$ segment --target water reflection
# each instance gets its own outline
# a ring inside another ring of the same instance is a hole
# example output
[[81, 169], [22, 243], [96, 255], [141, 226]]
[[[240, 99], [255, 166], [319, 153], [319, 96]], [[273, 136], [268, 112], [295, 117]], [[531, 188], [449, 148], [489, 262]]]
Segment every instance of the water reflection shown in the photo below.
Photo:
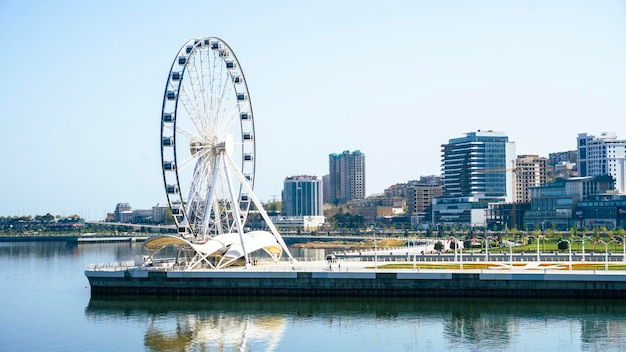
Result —
[[153, 351], [203, 350], [231, 351], [239, 351], [254, 350], [273, 351], [278, 345], [285, 329], [286, 314], [266, 311], [264, 301], [249, 301], [218, 298], [214, 299], [179, 299], [174, 297], [153, 299], [140, 299], [132, 297], [106, 300], [92, 298], [86, 310], [86, 316], [94, 320], [105, 319], [132, 319], [146, 323], [144, 342], [145, 347]]
[[[525, 350], [550, 346], [578, 350], [623, 350], [626, 339], [626, 307], [616, 302], [600, 301], [513, 299], [445, 299], [288, 298], [271, 297], [241, 298], [131, 298], [91, 299], [86, 310], [86, 316], [92, 319], [134, 320], [145, 323], [144, 347], [154, 351], [189, 350], [273, 350], [279, 346], [284, 350], [298, 346], [285, 346], [283, 339], [293, 329], [289, 326], [306, 324], [325, 328], [321, 331], [312, 331], [322, 339], [339, 340], [357, 326], [363, 330], [374, 330], [376, 335], [401, 335], [405, 351], [408, 341], [416, 346], [457, 350], [482, 347], [486, 350]], [[377, 345], [369, 345], [374, 351]]]
[[0, 257], [5, 258], [23, 258], [30, 257], [49, 258], [57, 256], [80, 256], [80, 250], [79, 245], [75, 242], [64, 241], [58, 240], [60, 241], [38, 242], [0, 242]]
[[190, 314], [183, 316], [176, 316], [174, 327], [166, 325], [163, 320], [152, 319], [145, 334], [144, 343], [146, 347], [153, 351], [188, 350], [193, 347], [203, 350], [210, 350], [217, 349], [218, 351], [231, 350], [243, 351], [248, 349], [250, 345], [265, 345], [263, 351], [274, 351], [284, 331], [285, 317], [261, 316], [250, 316], [220, 315], [208, 317], [202, 317]]

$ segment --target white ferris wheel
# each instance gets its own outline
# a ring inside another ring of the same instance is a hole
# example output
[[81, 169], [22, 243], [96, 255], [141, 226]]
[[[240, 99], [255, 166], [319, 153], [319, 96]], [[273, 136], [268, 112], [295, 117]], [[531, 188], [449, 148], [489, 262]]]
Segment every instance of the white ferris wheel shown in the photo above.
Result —
[[245, 256], [244, 228], [253, 203], [263, 217], [279, 244], [286, 250], [284, 243], [253, 192], [255, 177], [256, 155], [256, 144], [253, 113], [247, 84], [241, 67], [233, 51], [224, 41], [215, 37], [191, 39], [179, 50], [169, 72], [163, 99], [161, 122], [161, 153], [162, 171], [167, 199], [180, 237], [195, 243], [202, 243], [216, 236], [238, 233]]

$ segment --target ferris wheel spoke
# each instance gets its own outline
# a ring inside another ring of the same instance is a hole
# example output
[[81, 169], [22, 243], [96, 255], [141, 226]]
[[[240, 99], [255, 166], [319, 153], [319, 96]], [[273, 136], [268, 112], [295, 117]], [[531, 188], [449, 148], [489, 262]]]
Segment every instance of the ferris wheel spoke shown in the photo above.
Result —
[[181, 88], [181, 93], [184, 97], [181, 102], [189, 117], [191, 123], [196, 131], [198, 131], [199, 136], [204, 140], [208, 139], [209, 135], [207, 129], [204, 125], [202, 121], [202, 114], [197, 108], [197, 104], [193, 103], [189, 96], [186, 88], [183, 85]]
[[210, 101], [210, 107], [209, 111], [213, 112], [216, 111], [215, 100], [215, 96], [214, 92], [216, 92], [216, 87], [220, 87], [217, 83], [219, 80], [219, 76], [218, 72], [220, 71], [221, 65], [218, 69], [218, 65], [219, 61], [217, 60], [213, 60], [209, 83], [210, 88], [209, 91], [211, 93], [209, 101]]
[[[209, 116], [210, 110], [208, 109], [207, 98], [207, 93], [205, 75], [201, 75], [200, 80], [201, 83], [200, 88], [201, 88], [200, 95], [203, 98], [201, 102], [203, 111], [205, 116]], [[205, 72], [204, 65], [205, 67], [205, 57], [207, 62], [209, 59], [209, 52], [205, 51], [200, 51], [199, 53], [200, 61], [199, 59], [200, 65], [200, 72]], [[204, 121], [209, 121], [209, 118]]]
[[181, 85], [181, 93], [183, 106], [189, 116], [192, 123], [205, 140], [210, 135], [210, 131], [207, 128], [206, 124], [207, 118], [207, 111], [203, 107], [205, 98], [203, 94], [197, 91], [200, 88], [195, 88], [202, 85], [202, 81], [194, 67], [194, 69], [189, 69], [189, 76], [187, 84]]
[[194, 56], [193, 68], [190, 72], [190, 81], [191, 96], [193, 96], [196, 103], [193, 106], [195, 113], [195, 123], [200, 126], [199, 128], [205, 132], [208, 131], [206, 123], [211, 120], [206, 118], [209, 114], [209, 112], [206, 108], [206, 101], [207, 99], [204, 88], [205, 84], [204, 75], [201, 73], [204, 72], [202, 62], [203, 62], [202, 55], [202, 51], [200, 51], [198, 55]]
[[179, 125], [176, 129], [176, 133], [180, 136], [185, 138], [187, 143], [191, 143], [193, 141], [199, 141], [203, 140], [202, 136], [198, 134], [196, 130], [195, 129], [191, 130], [187, 128], [184, 127]]
[[[226, 95], [227, 90], [224, 86], [222, 90], [221, 88], [221, 93], [223, 93], [219, 96], [218, 105], [218, 110], [222, 111], [222, 109], [226, 109], [228, 105], [230, 102], [230, 98], [233, 94]], [[229, 115], [223, 115], [224, 119], [227, 120], [229, 119]], [[235, 96], [237, 94], [236, 89], [235, 91], [233, 86], [233, 91]], [[224, 80], [227, 81], [222, 84], [226, 85], [228, 82], [228, 80]], [[234, 105], [235, 107], [236, 105], [236, 101]], [[221, 123], [228, 122], [226, 121], [225, 121]]]
[[210, 153], [206, 151], [199, 151], [200, 155], [195, 156], [191, 156], [188, 158], [182, 161], [178, 167], [181, 170], [188, 170], [192, 168], [193, 166], [195, 169], [196, 164], [198, 164], [198, 160], [201, 158], [205, 157], [209, 158], [207, 159], [209, 160], [202, 163], [208, 166], [207, 167], [213, 163], [211, 162], [213, 162], [208, 154]]
[[224, 118], [223, 127], [220, 132], [220, 135], [224, 136], [230, 132], [232, 132], [238, 120], [235, 116], [238, 116], [237, 111], [239, 110], [233, 110], [230, 112], [224, 112], [224, 115], [228, 118]]

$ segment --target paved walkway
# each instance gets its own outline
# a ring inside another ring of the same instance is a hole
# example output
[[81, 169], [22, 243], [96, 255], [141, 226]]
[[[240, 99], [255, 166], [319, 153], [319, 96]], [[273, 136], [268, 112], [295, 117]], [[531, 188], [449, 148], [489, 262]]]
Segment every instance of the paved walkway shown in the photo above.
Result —
[[[461, 269], [461, 262], [413, 262], [407, 261], [401, 262], [391, 261], [361, 261], [353, 258], [348, 260], [338, 259], [332, 263], [326, 260], [310, 261], [296, 261], [292, 263], [284, 260], [278, 263], [264, 262], [256, 266], [249, 268], [256, 271], [275, 271], [282, 272], [286, 271], [315, 272], [329, 271], [336, 272], [401, 272], [408, 271], [431, 272], [455, 272], [482, 273], [486, 271], [499, 272], [534, 272], [585, 273], [599, 273], [604, 272], [604, 263], [584, 263], [594, 265], [596, 269], [575, 270], [569, 270], [569, 262], [514, 262], [512, 267], [509, 262], [463, 262], [463, 269]], [[626, 270], [609, 270], [608, 273], [626, 275]], [[226, 270], [249, 270], [245, 268], [230, 268]], [[583, 263], [573, 261], [574, 265]], [[387, 265], [393, 265], [390, 269]]]

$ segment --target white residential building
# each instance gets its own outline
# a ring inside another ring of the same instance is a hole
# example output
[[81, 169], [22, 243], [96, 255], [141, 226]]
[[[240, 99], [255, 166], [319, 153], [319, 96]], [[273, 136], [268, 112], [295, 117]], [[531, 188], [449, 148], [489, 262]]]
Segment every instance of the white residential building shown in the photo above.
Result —
[[596, 136], [585, 133], [580, 133], [577, 140], [578, 170], [579, 176], [583, 177], [588, 176], [608, 175], [612, 176], [615, 182], [615, 189], [622, 194], [626, 193], [626, 140], [618, 140], [615, 132], [603, 132], [598, 136]]

